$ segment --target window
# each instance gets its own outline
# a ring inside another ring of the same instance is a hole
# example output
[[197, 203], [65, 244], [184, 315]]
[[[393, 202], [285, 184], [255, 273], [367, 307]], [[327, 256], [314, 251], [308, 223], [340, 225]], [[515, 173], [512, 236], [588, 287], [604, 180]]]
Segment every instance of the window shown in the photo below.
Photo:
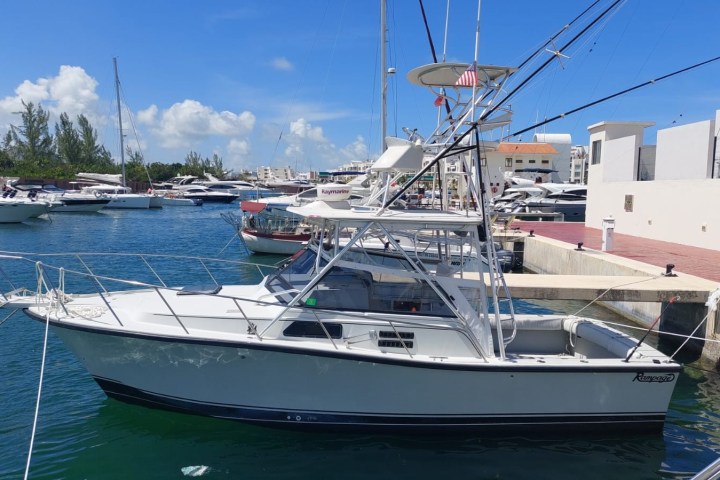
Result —
[[537, 163], [536, 162], [536, 160], [532, 159], [531, 159], [527, 162], [531, 164]]
[[598, 140], [592, 142], [592, 150], [591, 154], [592, 162], [590, 162], [594, 165], [597, 164], [600, 164], [601, 158], [601, 147], [602, 141]]
[[544, 165], [549, 165], [550, 161], [546, 159], [544, 159], [540, 162]]
[[329, 336], [334, 339], [338, 339], [342, 338], [342, 324], [334, 323], [303, 321], [295, 321], [285, 328], [283, 335], [287, 337], [320, 338], [327, 338]]
[[507, 168], [511, 168], [513, 163], [513, 159], [510, 157], [506, 157], [505, 160], [505, 165]]
[[521, 159], [516, 159], [515, 162], [517, 164], [522, 164], [523, 162], [523, 160]]
[[487, 161], [486, 157], [480, 157], [480, 162], [481, 166], [487, 166]]

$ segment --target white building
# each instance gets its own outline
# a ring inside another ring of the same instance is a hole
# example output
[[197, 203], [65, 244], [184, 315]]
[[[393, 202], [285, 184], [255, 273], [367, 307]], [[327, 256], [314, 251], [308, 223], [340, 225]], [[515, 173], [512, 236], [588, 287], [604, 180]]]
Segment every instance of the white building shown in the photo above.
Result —
[[293, 179], [295, 178], [295, 173], [289, 166], [283, 167], [277, 167], [261, 166], [257, 168], [257, 178], [259, 182], [274, 180], [283, 181]]
[[572, 140], [570, 134], [552, 134], [544, 133], [542, 134], [534, 134], [533, 138], [533, 142], [550, 144], [556, 151], [557, 153], [551, 157], [551, 168], [557, 171], [557, 174], [553, 176], [553, 181], [556, 182], [566, 183], [570, 182], [571, 163], [572, 153]]
[[720, 249], [720, 158], [717, 149], [717, 133], [720, 126], [720, 109], [714, 119], [658, 130], [656, 145], [642, 145], [644, 129], [654, 124], [643, 122], [602, 122], [590, 126], [590, 156], [586, 226], [601, 229], [603, 218], [612, 217], [615, 221], [615, 232], [715, 250]]
[[587, 170], [589, 154], [586, 146], [578, 145], [571, 148], [571, 153], [570, 174], [569, 183], [587, 183]]

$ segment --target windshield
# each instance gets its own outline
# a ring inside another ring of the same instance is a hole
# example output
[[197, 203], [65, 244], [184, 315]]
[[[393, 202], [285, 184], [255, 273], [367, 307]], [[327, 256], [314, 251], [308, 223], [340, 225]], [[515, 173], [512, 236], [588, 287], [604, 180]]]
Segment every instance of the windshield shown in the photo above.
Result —
[[[413, 270], [410, 261], [396, 253], [358, 249], [350, 249], [343, 257], [344, 263], [340, 266], [334, 266], [310, 291], [306, 293], [298, 304], [306, 307], [350, 311], [368, 311], [390, 313], [412, 313], [416, 315], [453, 316], [452, 312], [438, 293], [438, 287], [432, 288], [423, 279], [402, 274]], [[286, 304], [294, 297], [313, 279], [315, 271], [316, 255], [314, 250], [308, 248], [295, 255], [290, 262], [281, 268], [267, 279], [266, 286], [275, 296], [279, 302]], [[324, 257], [320, 263], [320, 269], [328, 264]]]

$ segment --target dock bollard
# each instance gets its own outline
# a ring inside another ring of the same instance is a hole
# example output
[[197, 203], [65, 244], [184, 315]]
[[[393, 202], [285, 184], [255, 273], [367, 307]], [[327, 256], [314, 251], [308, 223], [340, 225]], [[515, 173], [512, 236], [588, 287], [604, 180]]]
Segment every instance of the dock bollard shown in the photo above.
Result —
[[615, 220], [612, 216], [603, 218], [602, 225], [602, 236], [601, 251], [612, 251], [614, 247], [614, 234]]

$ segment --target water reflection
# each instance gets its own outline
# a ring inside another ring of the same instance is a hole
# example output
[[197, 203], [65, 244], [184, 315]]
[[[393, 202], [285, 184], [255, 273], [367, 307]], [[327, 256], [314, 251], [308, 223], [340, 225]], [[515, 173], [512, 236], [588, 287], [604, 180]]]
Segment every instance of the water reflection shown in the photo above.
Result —
[[[661, 435], [605, 438], [583, 438], [521, 437], [499, 438], [432, 436], [347, 435], [294, 432], [257, 427], [211, 419], [131, 407], [112, 400], [106, 400], [98, 415], [89, 419], [82, 429], [98, 432], [75, 460], [67, 465], [62, 475], [71, 478], [173, 478], [184, 466], [203, 465], [211, 467], [211, 478], [342, 478], [346, 479], [387, 478], [588, 478], [656, 478], [665, 458], [665, 444]], [[113, 466], [108, 477], [107, 465]]]

